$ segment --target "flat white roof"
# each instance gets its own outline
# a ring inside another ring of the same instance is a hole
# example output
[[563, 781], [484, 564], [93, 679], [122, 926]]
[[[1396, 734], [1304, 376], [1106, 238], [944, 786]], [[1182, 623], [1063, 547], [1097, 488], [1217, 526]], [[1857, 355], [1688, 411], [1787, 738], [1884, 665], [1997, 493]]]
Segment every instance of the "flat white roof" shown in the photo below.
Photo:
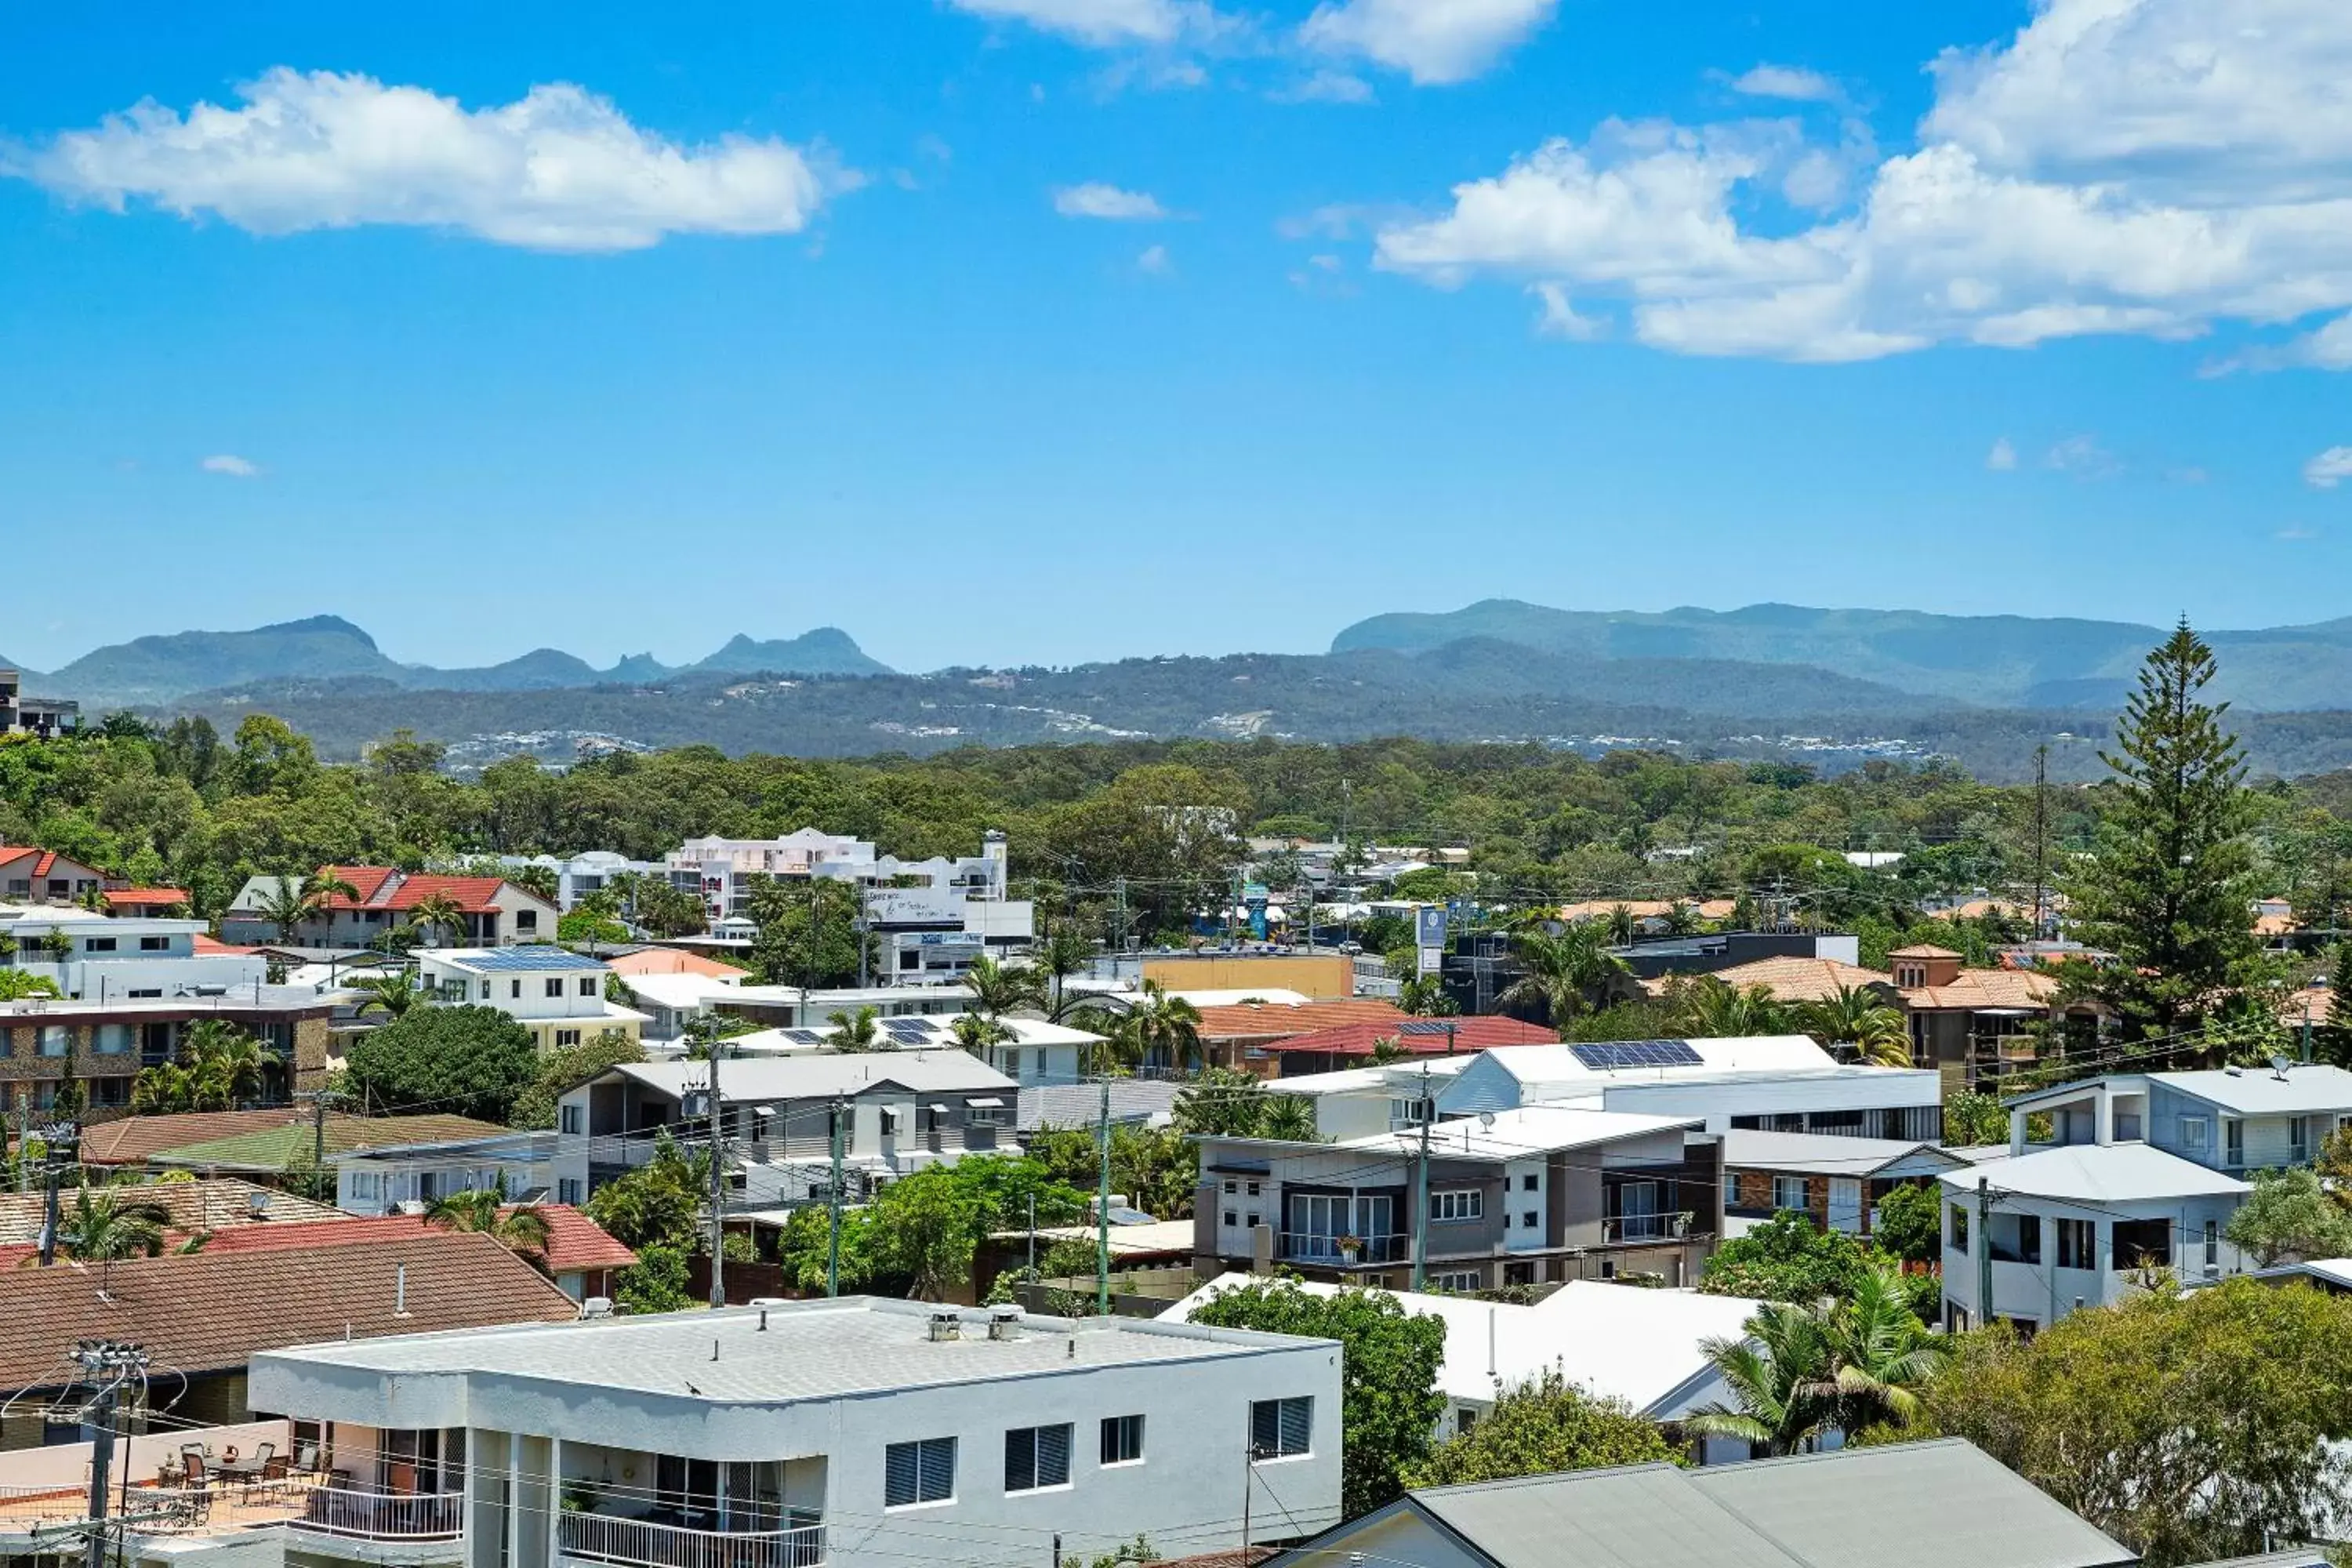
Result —
[[[1450, 1399], [1475, 1405], [1492, 1404], [1499, 1383], [1515, 1385], [1552, 1368], [1600, 1395], [1625, 1399], [1635, 1410], [1668, 1417], [1685, 1413], [1674, 1396], [1711, 1372], [1701, 1342], [1710, 1338], [1740, 1339], [1759, 1303], [1746, 1299], [1588, 1281], [1571, 1282], [1534, 1306], [1493, 1303], [1459, 1296], [1390, 1291], [1408, 1314], [1433, 1314], [1444, 1322], [1448, 1338], [1437, 1385]], [[1162, 1312], [1160, 1320], [1190, 1321], [1192, 1314], [1223, 1291], [1251, 1283], [1255, 1277], [1236, 1271], [1207, 1283]], [[1334, 1295], [1338, 1285], [1301, 1281], [1298, 1288], [1319, 1298]]]
[[1488, 1053], [1496, 1067], [1525, 1084], [1588, 1080], [1597, 1086], [1630, 1082], [1670, 1082], [1751, 1074], [1784, 1075], [1845, 1068], [1808, 1036], [1780, 1036], [1690, 1039], [1676, 1041], [1700, 1058], [1696, 1063], [1676, 1066], [1592, 1067], [1578, 1056], [1578, 1044], [1530, 1045]]
[[1907, 1162], [1917, 1165], [1921, 1173], [1964, 1167], [1968, 1162], [1930, 1142], [1859, 1138], [1825, 1134], [1731, 1129], [1721, 1133], [1724, 1167], [1864, 1176]]
[[2226, 1110], [2247, 1114], [2293, 1114], [2320, 1112], [2352, 1108], [2352, 1071], [2328, 1064], [2294, 1063], [2280, 1073], [2267, 1068], [2157, 1072], [2147, 1075], [2149, 1080], [2208, 1100]]
[[[854, 1095], [884, 1083], [895, 1083], [915, 1092], [1013, 1091], [1014, 1080], [962, 1050], [883, 1050], [859, 1053], [819, 1052], [800, 1055], [725, 1058], [720, 1067], [721, 1095], [730, 1103]], [[706, 1062], [679, 1060], [625, 1064], [609, 1069], [672, 1098], [681, 1098], [688, 1090], [707, 1089], [710, 1074]]]
[[[1604, 1143], [1661, 1132], [1696, 1130], [1704, 1126], [1703, 1118], [1664, 1116], [1541, 1105], [1495, 1113], [1490, 1125], [1475, 1117], [1439, 1121], [1432, 1129], [1429, 1145], [1432, 1154], [1510, 1159]], [[1422, 1136], [1415, 1131], [1374, 1134], [1320, 1147], [1376, 1151], [1385, 1153], [1417, 1153]], [[1297, 1145], [1309, 1152], [1318, 1145]]]
[[2244, 1194], [2252, 1190], [2248, 1184], [2141, 1142], [2082, 1144], [2036, 1150], [2021, 1155], [1976, 1159], [1968, 1168], [1941, 1176], [1942, 1183], [1955, 1193], [1972, 1193], [1981, 1176], [1997, 1191], [2030, 1196], [2095, 1203], [2116, 1203], [2193, 1196]]
[[[255, 1363], [279, 1362], [400, 1375], [441, 1373], [523, 1378], [572, 1386], [583, 1400], [604, 1389], [728, 1403], [785, 1403], [1146, 1363], [1174, 1363], [1311, 1348], [1329, 1342], [1127, 1318], [1028, 1319], [1014, 1340], [991, 1341], [983, 1310], [854, 1297], [769, 1306], [453, 1331], [308, 1346], [256, 1354]], [[934, 1312], [954, 1313], [963, 1324], [961, 1339], [934, 1342], [928, 1329]]]
[[1416, 1092], [1424, 1067], [1433, 1078], [1451, 1079], [1469, 1065], [1475, 1056], [1466, 1054], [1450, 1058], [1437, 1058], [1381, 1067], [1360, 1068], [1312, 1074], [1290, 1075], [1266, 1080], [1264, 1086], [1268, 1092], [1317, 1096], [1328, 1094], [1382, 1092], [1409, 1083]]

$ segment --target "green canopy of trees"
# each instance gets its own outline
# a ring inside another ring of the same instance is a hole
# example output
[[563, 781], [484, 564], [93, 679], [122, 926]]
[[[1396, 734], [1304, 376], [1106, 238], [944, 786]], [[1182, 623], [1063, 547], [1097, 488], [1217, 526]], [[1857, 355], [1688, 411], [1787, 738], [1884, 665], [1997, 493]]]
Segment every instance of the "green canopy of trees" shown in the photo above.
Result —
[[343, 1089], [371, 1113], [419, 1111], [462, 1115], [499, 1123], [508, 1122], [517, 1102], [538, 1079], [541, 1065], [530, 1030], [504, 1014], [484, 1005], [418, 1007], [356, 1041], [347, 1054]]
[[1405, 1467], [1401, 1477], [1408, 1488], [1455, 1485], [1586, 1468], [1663, 1461], [1682, 1464], [1683, 1452], [1667, 1440], [1659, 1424], [1637, 1414], [1624, 1401], [1597, 1396], [1549, 1369], [1538, 1376], [1507, 1388], [1469, 1430], [1439, 1443], [1425, 1460]]

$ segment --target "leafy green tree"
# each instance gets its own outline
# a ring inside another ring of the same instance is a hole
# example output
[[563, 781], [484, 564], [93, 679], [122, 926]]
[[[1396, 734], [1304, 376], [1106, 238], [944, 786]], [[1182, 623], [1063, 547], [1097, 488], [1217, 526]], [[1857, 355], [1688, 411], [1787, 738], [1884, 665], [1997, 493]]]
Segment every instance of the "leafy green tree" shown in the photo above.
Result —
[[416, 1009], [357, 1040], [347, 1052], [345, 1089], [374, 1113], [426, 1109], [505, 1124], [518, 1099], [534, 1083], [541, 1067], [532, 1036], [519, 1022], [488, 1006], [460, 1005]]
[[2104, 788], [2097, 847], [2068, 880], [2070, 926], [2084, 942], [2116, 955], [2110, 965], [2068, 967], [2073, 988], [2109, 1007], [2127, 1038], [2164, 1037], [2203, 1016], [2219, 998], [2244, 983], [2260, 952], [2251, 914], [2253, 897], [2252, 801], [2244, 785], [2246, 763], [2237, 739], [2221, 727], [2228, 704], [2207, 704], [2200, 695], [2217, 670], [2211, 651], [2184, 622], [2146, 660], [2118, 727], [2116, 750], [2100, 753], [2114, 776]]
[[58, 998], [61, 994], [56, 983], [48, 978], [11, 967], [0, 967], [0, 1003], [37, 997]]
[[1431, 1314], [1408, 1314], [1391, 1293], [1345, 1288], [1330, 1295], [1309, 1294], [1292, 1279], [1258, 1279], [1218, 1293], [1192, 1314], [1196, 1323], [1337, 1340], [1342, 1344], [1341, 1427], [1343, 1442], [1341, 1508], [1346, 1517], [1360, 1517], [1402, 1495], [1407, 1473], [1430, 1461], [1435, 1426], [1447, 1404], [1434, 1384], [1447, 1338], [1443, 1321]]
[[2273, 1542], [2326, 1538], [2352, 1502], [2352, 1300], [2297, 1284], [2280, 1289], [2242, 1278], [2190, 1292], [2159, 1290], [2135, 1296], [2114, 1307], [2077, 1311], [2021, 1342], [2002, 1324], [1959, 1336], [1953, 1360], [1924, 1394], [1926, 1428], [1967, 1438], [2158, 1568], [2254, 1554]]
[[2329, 977], [2328, 1012], [2326, 1026], [2315, 1032], [2315, 1055], [2337, 1066], [2352, 1066], [2352, 942], [2340, 942], [2334, 947]]
[[2224, 1233], [2233, 1247], [2253, 1255], [2266, 1268], [2286, 1259], [2341, 1258], [2352, 1255], [2352, 1216], [2336, 1196], [2324, 1188], [2319, 1174], [2310, 1168], [2255, 1172], [2252, 1180], [2253, 1190], [2229, 1220]]
[[1944, 1103], [1942, 1142], [1948, 1146], [1959, 1148], [2008, 1145], [2011, 1135], [2011, 1117], [1996, 1096], [1969, 1089], [1948, 1094]]
[[1937, 1263], [1941, 1256], [1941, 1195], [1937, 1184], [1904, 1184], [1893, 1187], [1876, 1206], [1873, 1221], [1872, 1241], [1878, 1249], [1906, 1263]]
[[1556, 933], [1536, 926], [1513, 935], [1509, 951], [1523, 973], [1496, 998], [1500, 1006], [1534, 1006], [1556, 1027], [1564, 1027], [1581, 1011], [1599, 1001], [1613, 979], [1630, 973], [1624, 960], [1610, 951], [1607, 927], [1598, 921], [1570, 923]]
[[615, 1066], [646, 1060], [643, 1046], [617, 1028], [608, 1028], [578, 1046], [553, 1049], [541, 1058], [533, 1082], [517, 1097], [509, 1111], [509, 1124], [517, 1128], [551, 1129], [557, 1125], [557, 1100], [562, 1092]]
[[823, 878], [783, 880], [764, 878], [752, 883], [745, 908], [757, 931], [747, 956], [762, 983], [824, 988], [854, 984], [859, 975], [860, 911], [857, 890], [847, 882]]
[[1024, 1225], [1034, 1198], [1040, 1226], [1073, 1223], [1087, 1212], [1083, 1194], [1057, 1180], [1037, 1161], [1010, 1156], [970, 1156], [953, 1163], [929, 1166], [882, 1189], [870, 1206], [871, 1226], [867, 1248], [876, 1275], [899, 1277], [912, 1299], [940, 1300], [970, 1286], [978, 1244], [989, 1234]]
[[[1698, 1289], [1703, 1292], [1786, 1303], [1809, 1304], [1826, 1300], [1851, 1300], [1863, 1286], [1864, 1279], [1890, 1260], [1853, 1236], [1819, 1227], [1802, 1214], [1786, 1210], [1750, 1228], [1746, 1235], [1724, 1241], [1705, 1265]], [[1935, 1282], [1930, 1276], [1916, 1287], [1924, 1295], [1915, 1298], [1915, 1311]]]
[[1440, 975], [1412, 975], [1400, 980], [1398, 1005], [1404, 1012], [1418, 1016], [1450, 1016], [1460, 1013], [1459, 1005], [1446, 993]]
[[615, 1305], [620, 1311], [632, 1315], [670, 1312], [690, 1309], [698, 1303], [688, 1292], [687, 1252], [678, 1247], [656, 1243], [635, 1247], [638, 1261], [614, 1277]]
[[1682, 1452], [1666, 1439], [1659, 1424], [1636, 1413], [1622, 1400], [1598, 1396], [1565, 1380], [1558, 1370], [1550, 1369], [1505, 1390], [1469, 1431], [1442, 1441], [1423, 1462], [1407, 1468], [1401, 1478], [1408, 1488], [1449, 1486], [1587, 1468], [1655, 1462], [1683, 1463]]
[[625, 926], [617, 919], [583, 909], [576, 909], [559, 917], [557, 935], [560, 942], [569, 944], [612, 946], [625, 942], [630, 939]]
[[695, 1249], [709, 1178], [708, 1150], [682, 1151], [666, 1131], [656, 1135], [654, 1150], [647, 1162], [591, 1193], [584, 1210], [600, 1226], [632, 1248], [665, 1247], [684, 1254]]

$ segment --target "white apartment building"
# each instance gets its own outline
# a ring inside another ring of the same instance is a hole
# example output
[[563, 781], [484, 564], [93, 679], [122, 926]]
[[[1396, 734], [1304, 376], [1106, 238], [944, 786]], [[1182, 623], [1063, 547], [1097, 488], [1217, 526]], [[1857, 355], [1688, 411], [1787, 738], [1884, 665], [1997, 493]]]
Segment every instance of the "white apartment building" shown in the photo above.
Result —
[[563, 913], [572, 912], [583, 897], [605, 889], [621, 875], [635, 875], [671, 884], [689, 892], [699, 892], [700, 878], [693, 869], [676, 868], [666, 862], [639, 861], [610, 850], [589, 850], [564, 858], [551, 855], [499, 857], [499, 864], [509, 868], [543, 868], [554, 872], [558, 889], [557, 907]]
[[847, 882], [859, 888], [866, 927], [879, 938], [882, 984], [923, 984], [954, 980], [979, 956], [1025, 948], [1034, 936], [1034, 904], [1008, 899], [1007, 844], [1001, 831], [985, 833], [981, 855], [911, 861], [878, 854], [873, 843], [809, 828], [772, 840], [691, 838], [667, 858], [666, 868], [681, 886], [698, 886], [715, 932], [747, 915], [752, 889], [761, 880], [824, 879]]
[[1340, 1352], [1329, 1342], [1118, 1318], [1068, 1320], [855, 1298], [331, 1343], [256, 1354], [249, 1366], [249, 1402], [331, 1442], [331, 1467], [380, 1490], [374, 1498], [340, 1491], [282, 1527], [285, 1561], [444, 1568], [900, 1568], [908, 1562], [1026, 1566], [1053, 1552], [1091, 1560], [1140, 1535], [1171, 1557], [1237, 1545], [1246, 1484], [1252, 1541], [1296, 1540], [1339, 1520]]
[[[1006, 1037], [983, 1047], [980, 1058], [1023, 1088], [1078, 1083], [1087, 1067], [1087, 1055], [1104, 1037], [1041, 1019], [1010, 1016], [993, 1021]], [[965, 1013], [886, 1018], [877, 1023], [878, 1036], [891, 1050], [962, 1050], [955, 1031]], [[828, 1026], [772, 1029], [731, 1037], [726, 1043], [730, 1056], [800, 1055], [837, 1050], [836, 1030]]]
[[541, 1050], [566, 1048], [583, 1044], [611, 1028], [635, 1040], [646, 1021], [644, 1014], [604, 999], [604, 984], [611, 969], [604, 962], [553, 946], [420, 950], [416, 954], [420, 986], [446, 1003], [486, 1006], [506, 1014], [529, 1028]]
[[[737, 1057], [731, 1040], [719, 1067], [724, 1131], [738, 1158], [736, 1192], [741, 1207], [761, 1209], [803, 1201], [829, 1182], [835, 1115], [840, 1118], [845, 1184], [857, 1190], [971, 1153], [1013, 1149], [1018, 1089], [1013, 1079], [961, 1049], [915, 1049]], [[558, 1097], [559, 1141], [554, 1168], [560, 1202], [580, 1203], [599, 1185], [651, 1159], [658, 1135], [708, 1136], [709, 1063], [674, 1060], [618, 1065]]]
[[556, 1133], [545, 1131], [518, 1131], [495, 1136], [365, 1148], [330, 1157], [338, 1173], [337, 1208], [369, 1217], [421, 1210], [441, 1198], [469, 1191], [497, 1191], [508, 1202], [552, 1195]]
[[66, 998], [96, 1002], [216, 996], [265, 981], [268, 962], [257, 955], [195, 952], [195, 940], [208, 929], [202, 921], [107, 916], [77, 910], [0, 905], [0, 964], [52, 981]]

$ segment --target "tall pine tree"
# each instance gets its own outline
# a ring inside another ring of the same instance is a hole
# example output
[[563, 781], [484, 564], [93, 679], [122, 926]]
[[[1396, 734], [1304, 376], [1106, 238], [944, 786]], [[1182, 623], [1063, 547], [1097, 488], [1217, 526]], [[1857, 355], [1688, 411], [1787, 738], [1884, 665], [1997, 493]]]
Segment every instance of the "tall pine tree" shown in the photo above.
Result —
[[2249, 835], [2253, 805], [2244, 785], [2245, 763], [2237, 739], [2221, 727], [2228, 705], [2205, 703], [2200, 695], [2215, 673], [2213, 655], [2185, 621], [2147, 658], [2118, 727], [2116, 751], [2101, 754], [2114, 776], [2101, 790], [2103, 816], [2095, 855], [2079, 867], [2069, 886], [2071, 923], [2080, 940], [2115, 953], [2116, 961], [2082, 978], [2082, 989], [2111, 1009], [2126, 1040], [2167, 1036], [2198, 1023], [2247, 980], [2260, 952], [2252, 924], [2254, 853]]

